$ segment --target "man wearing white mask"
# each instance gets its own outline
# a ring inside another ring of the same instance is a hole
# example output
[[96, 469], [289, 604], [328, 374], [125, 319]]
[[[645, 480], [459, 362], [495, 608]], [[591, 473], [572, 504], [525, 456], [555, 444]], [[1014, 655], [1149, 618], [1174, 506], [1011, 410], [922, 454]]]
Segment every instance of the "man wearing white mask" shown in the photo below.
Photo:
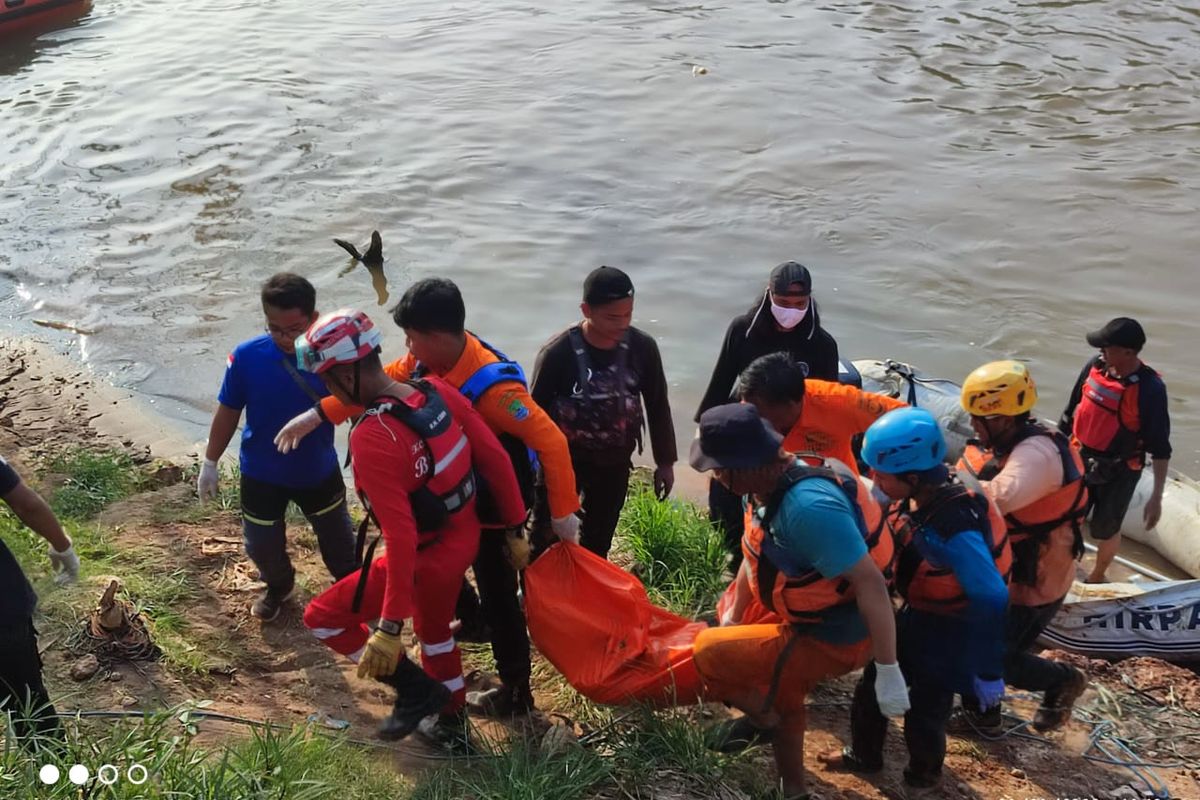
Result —
[[[736, 400], [737, 379], [743, 370], [759, 357], [778, 352], [786, 352], [807, 370], [806, 377], [834, 382], [838, 380], [838, 348], [835, 340], [821, 325], [816, 302], [812, 297], [812, 277], [807, 267], [795, 261], [787, 261], [775, 267], [758, 302], [745, 313], [733, 319], [728, 328], [708, 386], [695, 416], [697, 423], [705, 410]], [[710, 518], [723, 526], [727, 545], [735, 561], [740, 561], [740, 542], [743, 531], [742, 499], [712, 480], [709, 493]]]

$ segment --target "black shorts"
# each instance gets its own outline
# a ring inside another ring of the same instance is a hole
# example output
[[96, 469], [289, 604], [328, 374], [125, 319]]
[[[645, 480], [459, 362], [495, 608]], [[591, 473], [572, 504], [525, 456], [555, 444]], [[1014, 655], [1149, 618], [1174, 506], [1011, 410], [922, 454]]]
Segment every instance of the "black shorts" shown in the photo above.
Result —
[[1104, 483], [1089, 485], [1091, 514], [1089, 524], [1089, 531], [1093, 539], [1100, 541], [1110, 539], [1120, 531], [1130, 503], [1142, 474], [1142, 470], [1134, 470], [1123, 463], [1115, 469], [1113, 477]]
[[334, 510], [345, 502], [345, 486], [341, 471], [336, 468], [329, 477], [314, 487], [295, 489], [250, 478], [243, 474], [241, 478], [241, 501], [243, 518], [258, 525], [271, 526], [284, 520], [288, 503], [293, 501], [307, 517], [319, 516]]

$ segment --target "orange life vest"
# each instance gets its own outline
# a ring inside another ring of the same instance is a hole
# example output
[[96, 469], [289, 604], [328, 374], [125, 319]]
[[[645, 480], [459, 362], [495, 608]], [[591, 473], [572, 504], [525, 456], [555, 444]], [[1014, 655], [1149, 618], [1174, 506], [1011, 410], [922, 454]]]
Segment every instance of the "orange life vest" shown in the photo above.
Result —
[[786, 493], [801, 481], [812, 479], [830, 480], [841, 489], [849, 501], [870, 556], [890, 583], [894, 545], [891, 536], [885, 536], [882, 510], [862, 481], [849, 467], [836, 460], [805, 453], [783, 475], [767, 503], [759, 509], [748, 508], [746, 531], [742, 540], [742, 548], [755, 598], [766, 608], [788, 622], [795, 624], [809, 624], [821, 621], [822, 612], [854, 601], [853, 588], [849, 581], [842, 577], [828, 578], [809, 566], [797, 567], [787, 566], [793, 559], [785, 554], [770, 535], [770, 525]]
[[[1012, 555], [1004, 520], [996, 506], [977, 488], [969, 488], [957, 480], [944, 485], [929, 503], [919, 509], [911, 509], [908, 500], [895, 503], [885, 519], [893, 533], [897, 552], [896, 573], [896, 588], [905, 601], [915, 609], [944, 614], [953, 614], [966, 607], [967, 597], [952, 569], [933, 565], [926, 560], [914, 540], [916, 530], [929, 527], [945, 540], [965, 531], [979, 530], [982, 534], [999, 572], [1007, 585], [1012, 567]], [[975, 483], [968, 475], [967, 481]]]
[[1115, 457], [1122, 460], [1138, 457], [1140, 463], [1140, 444], [1138, 433], [1140, 426], [1137, 398], [1140, 372], [1121, 378], [1110, 377], [1102, 361], [1098, 360], [1092, 366], [1081, 388], [1081, 397], [1074, 414], [1072, 433], [1079, 445], [1091, 454]]
[[1074, 536], [1073, 555], [1077, 558], [1083, 554], [1083, 540], [1080, 526], [1088, 511], [1089, 494], [1084, 479], [1085, 469], [1079, 450], [1061, 433], [1031, 420], [1018, 434], [1011, 449], [1002, 454], [984, 450], [976, 440], [969, 441], [958, 466], [980, 481], [990, 481], [1002, 471], [1013, 449], [1019, 443], [1035, 436], [1047, 436], [1055, 445], [1061, 458], [1063, 475], [1061, 487], [1030, 504], [1004, 515], [1014, 559], [1012, 581], [1032, 586], [1037, 581], [1040, 550], [1047, 543], [1050, 533], [1063, 526], [1070, 526]]

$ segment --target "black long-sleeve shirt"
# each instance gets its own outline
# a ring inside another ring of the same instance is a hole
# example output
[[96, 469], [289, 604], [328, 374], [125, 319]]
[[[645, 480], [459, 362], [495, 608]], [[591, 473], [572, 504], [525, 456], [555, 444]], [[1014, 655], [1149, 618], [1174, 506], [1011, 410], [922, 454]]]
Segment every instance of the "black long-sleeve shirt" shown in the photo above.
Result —
[[[668, 387], [658, 346], [652, 337], [632, 326], [629, 330], [627, 368], [631, 381], [630, 391], [641, 396], [655, 464], [673, 464], [678, 457], [675, 435], [668, 397]], [[561, 424], [555, 413], [560, 398], [569, 398], [578, 391], [578, 363], [565, 330], [550, 339], [541, 349], [535, 362], [530, 391], [534, 401]], [[607, 370], [616, 363], [617, 349], [600, 349], [585, 341], [588, 357], [594, 370]], [[601, 458], [609, 455], [615, 461], [629, 458], [630, 451], [600, 454]], [[589, 453], [589, 457], [595, 458], [599, 454]]]
[[[1140, 448], [1157, 460], [1169, 460], [1172, 454], [1172, 448], [1169, 440], [1170, 426], [1167, 394], [1165, 385], [1158, 373], [1143, 363], [1136, 372], [1138, 391], [1137, 403], [1138, 409], [1137, 427], [1134, 429], [1138, 436]], [[1071, 435], [1074, 422], [1074, 414], [1082, 398], [1082, 390], [1091, 370], [1095, 366], [1104, 367], [1101, 357], [1093, 357], [1083, 367], [1069, 397], [1068, 403], [1059, 422], [1059, 428], [1065, 435]]]
[[808, 377], [837, 382], [839, 358], [837, 344], [833, 337], [821, 327], [815, 303], [811, 306], [808, 316], [792, 330], [778, 330], [765, 298], [756, 309], [737, 317], [730, 323], [708, 386], [695, 416], [697, 422], [702, 413], [712, 407], [730, 402], [739, 375], [754, 359], [776, 352], [788, 352], [796, 361], [808, 365]]

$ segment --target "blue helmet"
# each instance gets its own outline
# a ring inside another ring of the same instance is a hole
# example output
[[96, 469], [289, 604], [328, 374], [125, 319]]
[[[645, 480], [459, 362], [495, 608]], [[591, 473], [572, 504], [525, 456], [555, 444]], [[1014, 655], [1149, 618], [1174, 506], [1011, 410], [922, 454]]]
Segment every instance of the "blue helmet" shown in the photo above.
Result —
[[947, 450], [943, 434], [934, 416], [923, 408], [905, 407], [892, 410], [879, 418], [865, 432], [861, 454], [864, 461], [873, 469], [883, 473], [894, 474], [926, 471], [942, 465]]

